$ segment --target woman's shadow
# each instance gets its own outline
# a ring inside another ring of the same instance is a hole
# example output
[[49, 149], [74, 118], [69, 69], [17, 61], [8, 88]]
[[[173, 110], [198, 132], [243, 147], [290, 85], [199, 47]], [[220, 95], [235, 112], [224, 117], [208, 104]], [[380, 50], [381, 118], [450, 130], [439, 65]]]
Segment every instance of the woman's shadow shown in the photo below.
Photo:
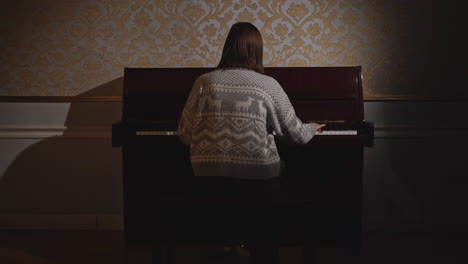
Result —
[[[121, 101], [114, 99], [122, 95], [123, 76], [74, 97], [71, 102], [57, 102], [35, 104], [30, 116], [50, 120], [50, 124], [43, 124], [43, 131], [35, 131], [34, 127], [29, 129], [31, 135], [20, 138], [6, 139], [9, 153], [18, 153], [15, 157], [11, 157], [11, 162], [7, 162], [4, 174], [0, 176], [0, 214], [21, 215], [23, 223], [6, 223], [12, 227], [23, 228], [32, 228], [37, 227], [46, 228], [63, 227], [98, 228], [108, 225], [118, 228], [119, 223], [98, 221], [97, 215], [119, 216], [122, 211], [122, 174], [120, 149], [111, 147], [111, 125], [121, 119]], [[76, 219], [67, 218], [64, 222], [54, 223], [54, 218], [26, 218], [31, 215], [57, 215], [59, 220], [61, 215], [79, 215]], [[66, 126], [63, 132], [59, 130], [52, 131], [46, 126], [57, 127]], [[66, 116], [65, 120], [56, 117], [50, 109], [61, 111], [57, 116]], [[90, 96], [101, 99], [95, 101], [89, 100]], [[42, 223], [37, 223], [38, 219], [44, 219]], [[40, 116], [47, 112], [50, 116]], [[46, 135], [41, 137], [41, 132]], [[20, 123], [25, 120], [17, 120]]]

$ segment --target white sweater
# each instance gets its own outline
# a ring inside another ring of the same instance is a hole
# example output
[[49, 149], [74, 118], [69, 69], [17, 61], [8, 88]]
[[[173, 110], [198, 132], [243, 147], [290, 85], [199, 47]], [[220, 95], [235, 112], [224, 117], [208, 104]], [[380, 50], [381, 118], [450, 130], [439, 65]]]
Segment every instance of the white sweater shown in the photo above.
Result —
[[219, 69], [198, 77], [194, 84], [183, 111], [179, 124], [179, 135], [182, 142], [190, 147], [192, 167], [196, 176], [223, 176], [248, 179], [265, 179], [278, 177], [280, 173], [280, 161], [273, 134], [286, 138], [296, 143], [305, 144], [315, 135], [317, 129], [311, 124], [305, 124], [297, 117], [289, 99], [280, 85], [275, 79], [251, 70], [243, 69]]

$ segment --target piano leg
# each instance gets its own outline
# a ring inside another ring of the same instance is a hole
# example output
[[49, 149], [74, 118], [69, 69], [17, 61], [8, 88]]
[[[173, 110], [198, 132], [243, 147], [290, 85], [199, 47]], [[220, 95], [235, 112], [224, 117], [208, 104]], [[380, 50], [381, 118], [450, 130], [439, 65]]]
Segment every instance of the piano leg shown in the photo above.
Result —
[[154, 244], [152, 247], [152, 264], [172, 264], [173, 260], [173, 258], [172, 260], [174, 247], [175, 246], [171, 245]]
[[151, 246], [141, 245], [125, 245], [124, 258], [124, 263], [151, 263], [152, 255], [152, 248]]
[[250, 244], [249, 247], [251, 251], [251, 255], [253, 262], [253, 263], [264, 264], [279, 264], [279, 246], [275, 244], [256, 243]]
[[305, 245], [303, 248], [303, 250], [304, 264], [318, 264], [319, 262], [319, 249], [317, 245]]
[[163, 246], [159, 244], [156, 244], [152, 246], [152, 264], [163, 264], [164, 259], [163, 256]]

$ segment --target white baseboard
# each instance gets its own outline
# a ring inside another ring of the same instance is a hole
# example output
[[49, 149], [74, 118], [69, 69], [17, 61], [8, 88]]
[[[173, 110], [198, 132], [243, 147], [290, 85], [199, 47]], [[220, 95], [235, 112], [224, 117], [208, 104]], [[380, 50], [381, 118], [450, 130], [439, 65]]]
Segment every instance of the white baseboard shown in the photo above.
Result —
[[119, 214], [97, 214], [99, 215], [91, 214], [0, 214], [0, 230], [78, 230], [101, 231], [107, 231], [114, 230], [118, 231], [123, 230], [123, 217]]
[[71, 127], [56, 125], [43, 126], [21, 125], [4, 125], [0, 124], [0, 139], [38, 139], [59, 138], [63, 139], [76, 138], [112, 138], [111, 126], [85, 126]]
[[36, 125], [30, 125], [26, 126], [22, 125], [0, 125], [0, 139], [43, 139], [53, 137], [62, 136], [64, 132], [67, 128], [66, 126], [56, 125], [44, 125], [40, 126]]

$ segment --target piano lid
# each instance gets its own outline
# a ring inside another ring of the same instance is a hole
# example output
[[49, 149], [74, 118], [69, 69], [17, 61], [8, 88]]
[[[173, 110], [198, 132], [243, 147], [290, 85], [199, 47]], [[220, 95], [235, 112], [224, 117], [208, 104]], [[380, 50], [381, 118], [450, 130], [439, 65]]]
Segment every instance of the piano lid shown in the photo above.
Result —
[[[361, 69], [360, 65], [352, 67], [265, 67], [265, 73], [274, 78], [280, 83], [287, 94], [296, 111], [297, 116], [303, 120], [335, 120], [360, 121], [364, 119]], [[125, 68], [124, 77], [123, 114], [122, 121], [155, 120], [160, 122], [177, 123], [179, 119], [189, 93], [196, 78], [202, 74], [212, 71], [214, 68]]]

